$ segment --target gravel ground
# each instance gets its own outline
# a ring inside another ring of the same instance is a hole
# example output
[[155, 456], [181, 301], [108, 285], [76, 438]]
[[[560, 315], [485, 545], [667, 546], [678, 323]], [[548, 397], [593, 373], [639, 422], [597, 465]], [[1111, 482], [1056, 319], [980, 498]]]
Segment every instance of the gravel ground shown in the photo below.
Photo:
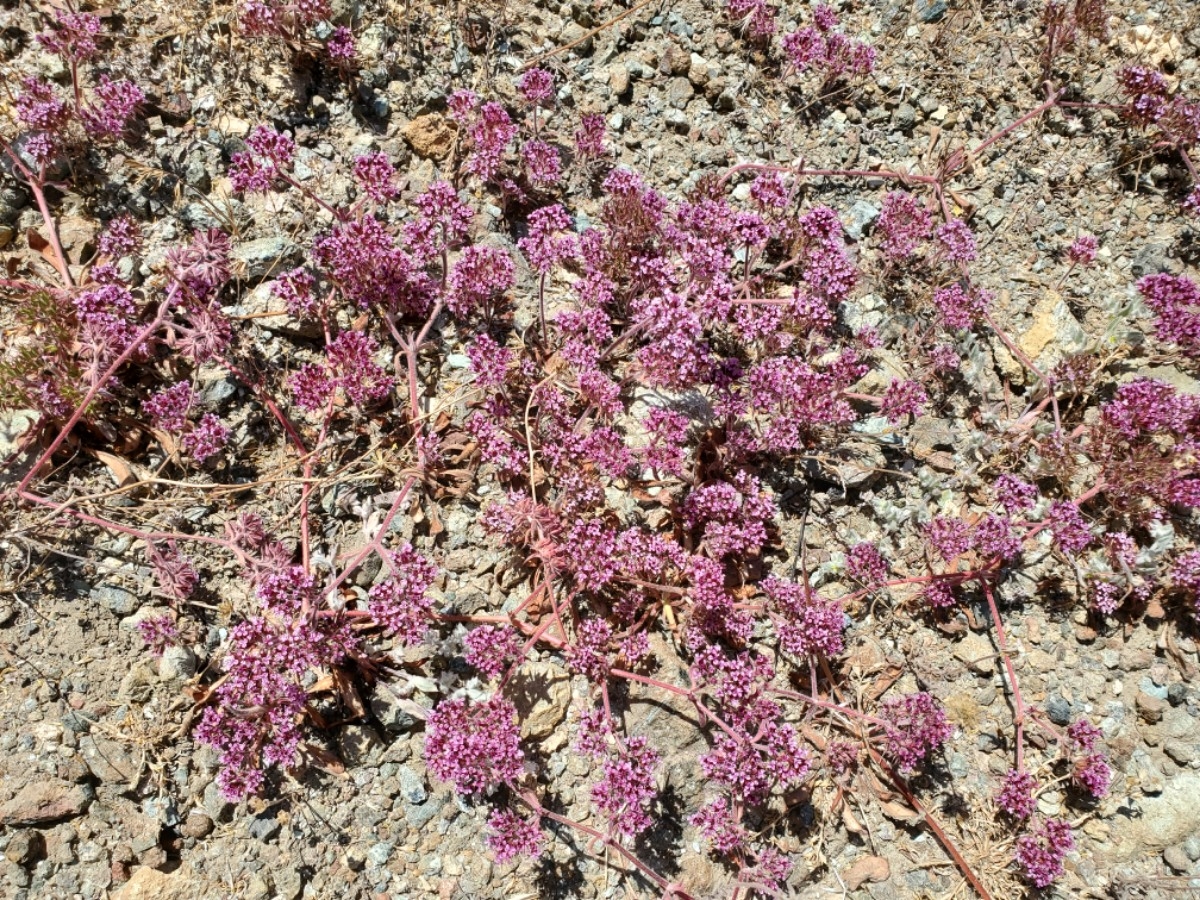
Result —
[[[407, 178], [406, 198], [426, 187], [444, 164], [452, 135], [444, 111], [449, 90], [464, 87], [511, 102], [518, 66], [574, 41], [574, 48], [544, 60], [559, 82], [557, 127], [566, 131], [582, 112], [603, 113], [615, 157], [673, 198], [742, 161], [930, 173], [946, 148], [978, 142], [1039, 104], [1040, 4], [1018, 0], [863, 0], [840, 3], [843, 28], [878, 48], [877, 74], [830, 100], [802, 76], [782, 78], [778, 63], [729, 27], [722, 5], [691, 0], [650, 4], [593, 34], [619, 7], [597, 3], [374, 4], [336, 3], [338, 21], [353, 22], [361, 68], [352, 78], [308, 61], [296, 67], [280, 45], [231, 37], [229, 4], [115, 3], [113, 65], [138, 73], [154, 106], [145, 135], [55, 200], [65, 248], [74, 263], [89, 256], [101, 223], [126, 208], [144, 221], [148, 251], [128, 265], [135, 283], [151, 277], [166, 250], [194, 228], [219, 226], [233, 233], [240, 280], [227, 305], [268, 365], [292, 368], [314, 357], [313, 333], [272, 310], [268, 287], [327, 223], [293, 193], [235, 197], [226, 174], [231, 152], [263, 120], [291, 130], [300, 149], [295, 177], [333, 201], [352, 196], [349, 160], [366, 149], [384, 150]], [[150, 658], [135, 625], [164, 604], [129, 538], [32, 529], [28, 541], [7, 543], [0, 619], [0, 897], [493, 898], [654, 896], [647, 885], [567, 832], [555, 832], [542, 861], [495, 865], [480, 842], [486, 812], [425, 772], [419, 709], [433, 706], [438, 686], [401, 677], [367, 688], [365, 716], [329, 729], [330, 764], [284, 775], [263, 798], [232, 806], [216, 790], [216, 756], [189, 736], [194, 687], [211, 682], [225, 630], [250, 601], [227, 562], [210, 560], [212, 615], [190, 634], [190, 649]], [[1200, 897], [1200, 702], [1196, 626], [1155, 604], [1123, 621], [1088, 614], [1062, 561], [1042, 547], [1002, 590], [1008, 637], [1025, 701], [1060, 726], [1084, 715], [1102, 729], [1116, 778], [1110, 796], [1083, 811], [1056, 789], [1038, 798], [1039, 811], [1080, 823], [1058, 897]], [[1108, 109], [1067, 117], [1058, 109], [986, 150], [954, 184], [953, 199], [980, 239], [974, 279], [995, 294], [994, 317], [1036, 363], [1048, 367], [1116, 328], [1138, 330], [1118, 314], [1141, 274], [1194, 270], [1196, 226], [1180, 213], [1181, 167], [1157, 156]], [[1013, 706], [982, 605], [939, 622], [909, 614], [899, 591], [892, 601], [853, 608], [842, 672], [857, 689], [927, 690], [945, 703], [956, 731], [918, 789], [997, 898], [1022, 895], [1009, 863], [1012, 837], [993, 817], [994, 780], [1011, 766]], [[805, 536], [810, 568], [830, 563], [855, 539], [876, 542], [895, 560], [920, 560], [918, 533], [896, 510], [970, 505], [977, 477], [1009, 450], [980, 427], [989, 409], [1024, 405], [1030, 375], [998, 340], [975, 341], [961, 373], [970, 390], [947, 390], [897, 443], [858, 432], [843, 455], [825, 460]], [[821, 783], [794, 809], [776, 844], [794, 860], [790, 896], [961, 897], [970, 894], [954, 864], [910, 808], [860, 783], [839, 824], [831, 784]], [[705, 789], [694, 760], [705, 748], [685, 710], [635, 690], [625, 699], [629, 733], [653, 733], [666, 758], [660, 776], [663, 823], [640, 848], [666, 874], [701, 896], [729, 896], [730, 875], [687, 824]], [[1063, 59], [1060, 74], [1092, 102], [1114, 102], [1119, 64], [1140, 59], [1169, 65], [1180, 84], [1200, 93], [1200, 19], [1188, 1], [1113, 3], [1112, 40]], [[589, 689], [554, 653], [542, 650], [529, 665], [525, 747], [554, 782], [562, 809], [587, 817], [591, 763], [570, 749], [570, 731]], [[484, 540], [476, 501], [446, 497], [441, 506], [442, 533], [408, 520], [403, 533], [438, 559], [440, 599], [466, 612], [500, 608], [518, 579], [511, 560]], [[877, 327], [886, 344], [863, 392], [904, 371], [904, 280], [863, 284], [844, 311], [850, 325]], [[246, 501], [286, 522], [297, 500], [294, 487], [270, 484], [217, 494], [158, 491], [148, 501], [214, 533]], [[862, 265], [879, 253], [868, 239], [886, 189], [883, 180], [810, 179], [808, 199], [838, 208]], [[200, 375], [206, 403], [229, 414], [238, 446], [254, 449], [259, 474], [284, 466], [285, 448], [241, 402], [247, 392], [218, 369]], [[0, 39], [7, 72], [63, 73], [28, 37], [39, 28], [26, 4], [0, 3]], [[7, 258], [26, 260], [41, 215], [7, 180], [0, 195], [0, 243]], [[1200, 394], [1193, 361], [1139, 351], [1135, 340], [1117, 378], [1148, 373]], [[356, 486], [325, 484], [318, 499], [334, 528], [354, 536]], [[1079, 232], [1100, 237], [1097, 265], [1065, 274], [1064, 250]], [[78, 485], [97, 492], [113, 486], [113, 473], [96, 459], [78, 465]], [[476, 229], [506, 243], [494, 198], [481, 197]], [[801, 515], [782, 504], [780, 548], [798, 547]], [[461, 346], [448, 330], [443, 380], [462, 379]], [[784, 31], [808, 19], [807, 3], [787, 3], [777, 14]], [[583, 183], [572, 187], [579, 210], [597, 216], [600, 202]], [[0, 459], [27, 424], [6, 411]], [[534, 280], [526, 270], [518, 286], [528, 316]], [[848, 589], [829, 573], [823, 583], [832, 596]], [[356, 471], [366, 482], [380, 473], [367, 460]]]

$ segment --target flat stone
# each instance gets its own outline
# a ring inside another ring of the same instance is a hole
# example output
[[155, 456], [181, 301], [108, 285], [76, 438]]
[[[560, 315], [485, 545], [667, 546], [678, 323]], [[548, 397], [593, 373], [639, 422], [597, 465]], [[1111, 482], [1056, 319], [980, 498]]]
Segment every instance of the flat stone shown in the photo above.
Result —
[[1160, 851], [1180, 843], [1190, 836], [1200, 832], [1200, 773], [1184, 772], [1166, 780], [1160, 793], [1142, 798], [1137, 805], [1140, 812], [1114, 831], [1120, 843], [1119, 847], [1123, 858], [1142, 857], [1148, 849]]
[[138, 764], [122, 743], [102, 737], [86, 735], [79, 739], [79, 752], [86, 766], [97, 779], [106, 784], [127, 784], [133, 781], [138, 772]]
[[234, 248], [231, 254], [232, 259], [237, 266], [236, 274], [245, 280], [258, 281], [270, 274], [277, 273], [289, 268], [299, 252], [299, 246], [284, 235], [276, 235], [241, 243]]
[[197, 659], [192, 650], [186, 647], [167, 646], [158, 661], [158, 675], [164, 681], [182, 681], [191, 678], [197, 672]]
[[1087, 345], [1087, 336], [1060, 294], [1053, 290], [1047, 289], [1032, 312], [1034, 324], [1017, 339], [1023, 352], [1035, 361], [1057, 362], [1067, 355], [1082, 351]]
[[95, 796], [92, 787], [53, 780], [38, 780], [27, 784], [19, 793], [0, 808], [0, 824], [10, 827], [43, 826], [82, 815], [87, 810]]
[[1046, 701], [1046, 711], [1048, 716], [1054, 724], [1065, 727], [1070, 724], [1072, 716], [1071, 704], [1060, 695], [1054, 694], [1048, 697]]
[[960, 641], [954, 645], [953, 652], [954, 656], [969, 667], [975, 674], [988, 675], [995, 671], [995, 649], [986, 636], [974, 632], [968, 631]]
[[880, 213], [880, 207], [861, 199], [854, 202], [848, 211], [849, 221], [844, 223], [845, 232], [850, 239], [857, 242], [862, 240], [867, 227], [876, 221]]
[[339, 752], [343, 760], [347, 765], [356, 766], [366, 764], [371, 758], [375, 750], [383, 745], [377, 732], [369, 726], [352, 724], [345, 726], [340, 730], [337, 742]]
[[128, 616], [134, 613], [140, 605], [140, 601], [137, 595], [123, 588], [109, 584], [101, 584], [94, 587], [89, 593], [90, 599], [101, 604], [115, 615], [122, 617]]
[[679, 110], [684, 109], [695, 94], [692, 84], [684, 77], [677, 77], [672, 80], [668, 89], [668, 101], [671, 106]]
[[1164, 711], [1167, 706], [1167, 701], [1152, 696], [1144, 691], [1139, 691], [1135, 699], [1136, 706], [1142, 719], [1149, 723], [1156, 723], [1162, 720]]
[[38, 411], [29, 409], [18, 409], [14, 410], [0, 410], [0, 461], [4, 460], [15, 453], [23, 438], [40, 419], [41, 415]]
[[399, 770], [400, 792], [405, 802], [409, 804], [418, 805], [426, 802], [428, 795], [426, 788], [425, 779], [410, 766], [404, 766]]
[[1184, 874], [1188, 872], [1191, 862], [1181, 846], [1175, 845], [1164, 849], [1162, 856], [1164, 861], [1168, 867], [1178, 874]]
[[631, 81], [628, 67], [623, 64], [618, 64], [613, 66], [609, 70], [609, 83], [614, 96], [621, 97], [628, 93]]
[[281, 830], [281, 824], [274, 815], [255, 816], [251, 821], [248, 829], [251, 836], [263, 842], [267, 842], [275, 838]]
[[274, 872], [273, 877], [274, 886], [278, 896], [283, 900], [295, 900], [301, 895], [303, 888], [303, 880], [301, 874], [295, 867], [285, 866]]
[[199, 811], [193, 810], [184, 822], [180, 830], [182, 835], [195, 839], [205, 838], [213, 829], [214, 823], [211, 817]]

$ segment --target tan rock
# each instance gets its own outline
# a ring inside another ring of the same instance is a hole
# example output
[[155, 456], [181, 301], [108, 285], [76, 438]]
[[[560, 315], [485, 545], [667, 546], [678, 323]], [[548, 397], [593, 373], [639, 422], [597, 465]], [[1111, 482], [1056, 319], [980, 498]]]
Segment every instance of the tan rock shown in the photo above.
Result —
[[456, 133], [456, 126], [442, 115], [436, 112], [416, 117], [402, 128], [401, 135], [419, 156], [436, 159], [442, 159], [449, 153]]
[[76, 817], [84, 813], [94, 798], [94, 792], [89, 787], [55, 780], [29, 782], [19, 793], [0, 808], [0, 824], [10, 827], [40, 826]]
[[523, 666], [513, 678], [511, 684], [511, 698], [521, 715], [522, 724], [521, 737], [539, 739], [549, 736], [565, 717], [571, 698], [570, 675], [564, 668], [548, 662], [535, 662]]
[[196, 874], [186, 863], [175, 871], [168, 873], [144, 866], [138, 869], [128, 881], [110, 895], [111, 900], [211, 900], [224, 896], [219, 888]]
[[1056, 362], [1065, 355], [1081, 351], [1086, 347], [1087, 339], [1081, 327], [1060, 294], [1052, 290], [1047, 290], [1033, 311], [1034, 325], [1017, 339], [1021, 350], [1030, 358], [1036, 361], [1045, 354], [1048, 361]]

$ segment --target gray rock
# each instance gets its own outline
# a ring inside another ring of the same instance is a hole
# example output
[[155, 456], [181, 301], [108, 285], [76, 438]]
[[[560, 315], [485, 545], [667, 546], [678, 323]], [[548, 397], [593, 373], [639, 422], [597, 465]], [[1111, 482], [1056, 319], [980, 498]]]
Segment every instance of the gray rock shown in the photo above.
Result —
[[1164, 753], [1175, 762], [1181, 766], [1187, 766], [1194, 760], [1200, 757], [1200, 747], [1178, 740], [1169, 740], [1164, 743], [1163, 748]]
[[417, 723], [417, 718], [405, 708], [405, 704], [390, 685], [380, 682], [376, 687], [369, 702], [371, 712], [388, 733], [398, 734], [410, 731]]
[[281, 823], [272, 815], [263, 815], [252, 818], [248, 829], [251, 836], [263, 842], [271, 841], [280, 833]]
[[381, 867], [385, 865], [391, 856], [394, 849], [394, 844], [389, 842], [380, 842], [373, 845], [367, 852], [367, 858], [370, 864], [376, 867]]
[[141, 604], [137, 595], [123, 588], [108, 584], [101, 584], [93, 588], [89, 594], [90, 599], [101, 603], [111, 612], [121, 617], [129, 616], [135, 612]]
[[418, 830], [423, 829], [440, 811], [442, 803], [434, 801], [416, 805], [406, 805], [404, 812], [406, 821], [411, 829]]
[[901, 103], [895, 113], [895, 124], [902, 130], [906, 131], [912, 128], [915, 123], [916, 117], [916, 111], [909, 103]]
[[550, 735], [566, 715], [571, 696], [570, 676], [566, 669], [549, 662], [536, 662], [523, 665], [511, 681], [513, 700], [520, 714], [522, 738], [542, 739]]
[[285, 866], [273, 873], [273, 880], [276, 891], [281, 900], [295, 900], [300, 896], [303, 889], [303, 882], [301, 874], [295, 867]]
[[424, 804], [428, 798], [428, 794], [425, 785], [425, 779], [410, 766], [404, 766], [399, 770], [400, 792], [405, 802], [414, 805]]
[[362, 849], [356, 846], [349, 847], [343, 857], [343, 863], [348, 870], [355, 872], [361, 871], [365, 868], [366, 862], [366, 856]]
[[274, 272], [278, 272], [290, 267], [299, 251], [299, 247], [286, 236], [276, 235], [243, 243], [235, 247], [231, 255], [233, 261], [242, 268], [238, 275], [246, 280], [256, 281]]
[[265, 880], [258, 873], [250, 875], [243, 896], [248, 900], [266, 900], [270, 895], [271, 891]]
[[949, 8], [948, 3], [944, 0], [919, 0], [916, 12], [921, 21], [925, 23], [932, 23], [937, 21], [943, 17]]
[[847, 236], [852, 240], [857, 242], [863, 239], [865, 229], [877, 219], [881, 209], [867, 201], [859, 199], [848, 210], [849, 222], [844, 225]]
[[138, 763], [126, 749], [126, 745], [101, 736], [85, 735], [79, 739], [79, 754], [90, 771], [101, 783], [115, 785], [127, 785], [136, 778], [139, 768]]
[[1050, 719], [1054, 724], [1065, 727], [1070, 724], [1072, 717], [1072, 711], [1070, 703], [1058, 694], [1051, 694], [1046, 701], [1046, 711]]
[[1169, 702], [1173, 707], [1177, 707], [1186, 702], [1189, 695], [1189, 689], [1187, 685], [1181, 682], [1177, 682], [1168, 687], [1167, 698]]
[[0, 807], [0, 824], [8, 827], [43, 826], [79, 816], [86, 812], [95, 797], [95, 791], [89, 786], [79, 785], [53, 779], [30, 781], [15, 797]]
[[41, 417], [39, 411], [28, 409], [18, 409], [14, 410], [0, 410], [0, 461], [6, 460], [16, 452], [24, 436], [34, 427]]
[[1183, 848], [1178, 845], [1174, 845], [1165, 849], [1162, 854], [1163, 859], [1169, 868], [1178, 874], [1184, 874], [1188, 872], [1191, 862]]
[[1181, 842], [1191, 835], [1200, 834], [1200, 804], [1195, 801], [1200, 795], [1200, 773], [1186, 772], [1167, 779], [1160, 794], [1142, 798], [1139, 803], [1141, 815], [1130, 820], [1124, 825], [1120, 835], [1122, 848], [1130, 854], [1141, 856], [1147, 849], [1162, 850]]
[[610, 68], [609, 73], [609, 83], [614, 96], [621, 97], [628, 93], [631, 82], [630, 73], [628, 67], [623, 64], [618, 64]]
[[205, 786], [202, 802], [205, 812], [215, 821], [228, 821], [235, 806], [222, 796], [220, 789], [215, 781], [211, 781]]
[[368, 726], [352, 724], [343, 727], [338, 736], [338, 747], [340, 755], [347, 765], [358, 766], [366, 764], [378, 748], [382, 746], [382, 742], [376, 731]]
[[668, 91], [668, 102], [674, 109], [683, 110], [695, 94], [694, 88], [689, 80], [684, 77], [677, 77], [672, 79]]
[[158, 661], [158, 675], [164, 681], [181, 681], [191, 678], [197, 672], [197, 659], [192, 650], [186, 647], [168, 646]]
[[1192, 862], [1200, 861], [1200, 834], [1194, 834], [1187, 837], [1181, 846], [1188, 857]]

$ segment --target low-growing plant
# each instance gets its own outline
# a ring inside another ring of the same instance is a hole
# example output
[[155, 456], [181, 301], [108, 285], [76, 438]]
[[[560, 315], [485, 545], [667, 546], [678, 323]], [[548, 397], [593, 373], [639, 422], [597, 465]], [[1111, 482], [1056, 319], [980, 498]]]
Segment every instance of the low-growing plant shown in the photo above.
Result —
[[[4, 401], [39, 409], [44, 432], [9, 499], [64, 522], [136, 538], [171, 612], [141, 622], [140, 635], [154, 654], [182, 641], [180, 621], [204, 612], [192, 599], [208, 577], [201, 547], [236, 561], [249, 602], [220, 648], [221, 664], [197, 687], [195, 739], [218, 750], [222, 792], [235, 801], [263, 791], [278, 771], [322, 760], [323, 703], [360, 711], [359, 686], [396, 673], [404, 648], [439, 646], [429, 636], [457, 634], [472, 681], [448, 674], [439, 703], [425, 714], [424, 758], [434, 776], [489, 807], [485, 840], [499, 862], [541, 855], [559, 828], [573, 829], [625, 862], [665, 898], [694, 896], [635, 849], [656, 820], [665, 749], [633, 729], [619, 707], [642, 695], [666, 702], [702, 734], [703, 802], [687, 819], [734, 875], [733, 897], [780, 896], [793, 865], [763, 821], [824, 778], [846, 795], [856, 770], [870, 770], [916, 807], [978, 893], [991, 895], [913, 787], [955, 732], [942, 704], [926, 689], [886, 689], [865, 699], [848, 685], [843, 664], [866, 602], [942, 624], [977, 599], [996, 642], [1013, 702], [1013, 766], [996, 784], [995, 803], [1014, 831], [1014, 863], [1036, 889], [1055, 881], [1074, 842], [1068, 821], [1034, 815], [1047, 778], [1072, 781], [1080, 805], [1107, 794], [1112, 777], [1098, 729], [1081, 719], [1062, 731], [1023, 699], [999, 599], [1036, 548], [1077, 571], [1096, 618], [1120, 616], [1152, 596], [1200, 610], [1200, 551], [1164, 546], [1153, 529], [1174, 511], [1197, 506], [1195, 398], [1152, 378], [1113, 384], [1087, 354], [1044, 372], [994, 320], [994, 297], [972, 277], [982, 251], [968, 221], [952, 214], [947, 194], [966, 165], [962, 151], [932, 175], [745, 162], [670, 198], [632, 169], [608, 167], [603, 119], [558, 108], [553, 75], [532, 67], [515, 83], [520, 109], [459, 90], [446, 100], [460, 138], [442, 173], [419, 192], [405, 191], [385, 153], [362, 153], [352, 163], [357, 195], [342, 203], [295, 177], [296, 136], [258, 124], [228, 166], [236, 192], [284, 197], [326, 215], [300, 266], [279, 274], [269, 295], [316, 336], [287, 370], [264, 359], [223, 303], [235, 295], [228, 234], [202, 229], [165, 255], [152, 279], [135, 292], [115, 264], [139, 248], [138, 226], [128, 217], [110, 221], [85, 278], [78, 279], [58, 243], [46, 192], [48, 166], [77, 124], [92, 141], [124, 134], [141, 93], [101, 75], [87, 94], [75, 69], [95, 54], [93, 18], [64, 13], [42, 42], [72, 63], [74, 104], [40, 81], [23, 85], [16, 108], [30, 139], [3, 145], [45, 215], [60, 283], [7, 282], [24, 336], [0, 364]], [[994, 337], [1029, 375], [1029, 407], [995, 427], [1007, 448], [1002, 470], [978, 479], [975, 506], [953, 511], [938, 503], [891, 516], [893, 528], [920, 526], [923, 560], [854, 538], [840, 549], [841, 592], [812, 565], [806, 543], [784, 547], [780, 482], [791, 465], [844, 459], [857, 428], [904, 435], [913, 420], [971, 386], [956, 374]], [[223, 534], [102, 515], [50, 466], [84, 421], [130, 420], [175, 475], [233, 483], [234, 425], [206, 406], [196, 387], [202, 366], [233, 376], [288, 445], [301, 474], [296, 521], [269, 525], [250, 509], [227, 519]], [[437, 598], [437, 532], [422, 551], [394, 535], [399, 521], [419, 509], [427, 522], [460, 482], [490, 487], [478, 519], [515, 574], [503, 609], [468, 610]], [[512, 687], [524, 665], [545, 651], [588, 686], [574, 718], [574, 749], [595, 761], [587, 822], [563, 815], [522, 733]], [[398, 474], [362, 499], [365, 525], [358, 549], [339, 554], [313, 476], [339, 470], [341, 437], [370, 429], [387, 436]], [[832, 81], [873, 70], [873, 48], [843, 36], [831, 7], [814, 6], [811, 24], [781, 40], [791, 67]], [[1138, 282], [1157, 340], [1194, 359], [1200, 294], [1190, 278], [1158, 273]], [[1128, 116], [1188, 161], [1190, 106], [1149, 71], [1124, 69]], [[847, 310], [867, 284], [895, 285], [917, 347], [881, 379], [884, 338], [872, 328], [849, 328]], [[886, 182], [875, 231], [852, 253], [840, 213], [804, 190], [813, 178]], [[244, 29], [294, 40], [327, 9], [253, 0], [241, 8]], [[1048, 8], [1049, 60], [1102, 20], [1103, 3]], [[583, 228], [563, 163], [600, 188], [598, 216]], [[501, 200], [515, 243], [479, 232], [480, 197]], [[766, 4], [730, 4], [731, 16], [765, 39], [775, 28]], [[1070, 271], [1096, 262], [1098, 241], [1084, 234], [1065, 250]], [[443, 363], [456, 342], [465, 349], [467, 385], [442, 381]], [[1047, 101], [1018, 122], [1060, 111], [1061, 90], [1047, 85]], [[1013, 132], [1011, 124], [971, 149], [976, 156]]]

